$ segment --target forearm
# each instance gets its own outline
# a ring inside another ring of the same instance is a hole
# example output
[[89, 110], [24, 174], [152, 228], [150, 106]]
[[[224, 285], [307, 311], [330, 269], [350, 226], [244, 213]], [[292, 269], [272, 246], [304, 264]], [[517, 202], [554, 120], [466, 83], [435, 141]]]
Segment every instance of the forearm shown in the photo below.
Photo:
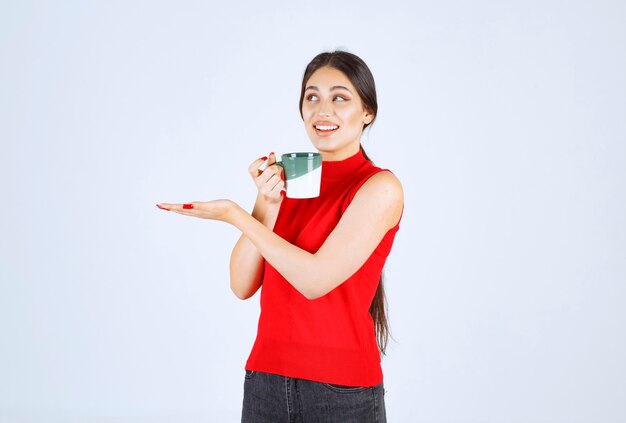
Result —
[[[160, 208], [181, 214], [200, 218], [223, 221], [237, 227], [254, 246], [260, 255], [266, 260], [297, 290], [308, 299], [315, 299], [331, 291], [354, 275], [366, 262], [392, 228], [397, 227], [403, 211], [403, 193], [401, 185], [395, 176], [388, 172], [380, 172], [367, 180], [359, 190], [337, 224], [321, 246], [313, 254], [286, 241], [231, 200], [223, 199], [182, 204], [157, 203]], [[258, 268], [247, 281], [258, 281], [259, 277]], [[250, 257], [258, 258], [255, 254], [244, 255], [248, 261], [255, 261]], [[266, 222], [272, 217], [268, 215], [262, 219]], [[242, 241], [241, 248], [245, 248], [246, 244]]]
[[[233, 249], [230, 259], [230, 285], [231, 289], [236, 296], [241, 299], [246, 299], [252, 296], [258, 290], [261, 285], [263, 273], [263, 257], [259, 252], [256, 246], [247, 238], [245, 234], [242, 234]], [[273, 230], [278, 214], [280, 203], [268, 203], [258, 196], [253, 209], [252, 216], [270, 230]]]
[[240, 207], [236, 205], [233, 209], [228, 221], [240, 230], [243, 234], [254, 246], [258, 252], [263, 257], [298, 291], [308, 298], [315, 298], [317, 281], [320, 274], [315, 255], [308, 252], [288, 242], [279, 236]]

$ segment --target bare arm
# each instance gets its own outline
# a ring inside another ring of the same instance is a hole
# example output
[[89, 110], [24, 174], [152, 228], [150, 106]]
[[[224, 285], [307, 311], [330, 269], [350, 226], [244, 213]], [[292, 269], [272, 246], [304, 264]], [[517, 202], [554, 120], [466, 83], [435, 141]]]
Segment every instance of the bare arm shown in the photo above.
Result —
[[[263, 157], [252, 162], [248, 170], [258, 189], [258, 193], [252, 213], [252, 217], [271, 231], [273, 230], [282, 200], [281, 191], [284, 187], [284, 182], [281, 177], [281, 168], [277, 166], [272, 166], [276, 161], [274, 153], [270, 153], [269, 158]], [[232, 250], [230, 258], [230, 288], [236, 296], [244, 301], [254, 295], [261, 286], [264, 266], [264, 260], [257, 248], [243, 233]], [[258, 169], [267, 158], [267, 167], [262, 171]]]
[[[243, 300], [247, 299], [254, 295], [261, 285], [264, 266], [264, 260], [254, 244], [243, 233], [234, 247], [230, 257], [230, 285], [231, 289], [236, 296]], [[258, 194], [256, 202], [252, 214], [253, 217], [271, 231], [273, 230], [279, 210], [279, 205], [269, 204]]]
[[404, 203], [402, 186], [393, 173], [388, 172], [381, 172], [368, 179], [358, 191], [337, 225], [316, 253], [311, 253], [288, 242], [268, 228], [231, 200], [216, 200], [205, 202], [196, 202], [185, 205], [179, 204], [159, 204], [160, 207], [182, 214], [196, 217], [223, 221], [236, 226], [255, 247], [260, 254], [297, 290], [308, 299], [316, 299], [331, 291], [355, 273], [365, 262], [385, 235], [398, 221], [401, 215]]
[[261, 255], [290, 283], [308, 299], [316, 299], [331, 291], [355, 273], [365, 262], [380, 242], [387, 231], [397, 223], [401, 215], [403, 206], [403, 191], [400, 183], [394, 175], [388, 172], [380, 172], [369, 179], [359, 190], [337, 225], [317, 252], [313, 254], [291, 244], [269, 230], [238, 206], [234, 207], [227, 221], [240, 229], [257, 248]]

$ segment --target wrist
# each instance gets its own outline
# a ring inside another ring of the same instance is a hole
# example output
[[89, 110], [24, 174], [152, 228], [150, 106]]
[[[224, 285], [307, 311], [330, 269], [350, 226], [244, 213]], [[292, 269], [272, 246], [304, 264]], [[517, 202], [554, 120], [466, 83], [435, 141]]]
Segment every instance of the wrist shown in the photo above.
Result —
[[279, 197], [279, 199], [274, 199], [276, 198], [266, 196], [259, 192], [257, 195], [256, 202], [257, 203], [264, 206], [265, 207], [276, 207], [276, 208], [280, 207], [280, 205], [282, 201], [282, 196]]
[[268, 217], [274, 217], [277, 215], [280, 208], [281, 202], [268, 201], [263, 195], [259, 194], [255, 203], [252, 214], [253, 217], [260, 221], [264, 221]]
[[242, 213], [249, 214], [236, 203], [233, 202], [224, 220], [228, 223], [240, 229], [240, 225]]

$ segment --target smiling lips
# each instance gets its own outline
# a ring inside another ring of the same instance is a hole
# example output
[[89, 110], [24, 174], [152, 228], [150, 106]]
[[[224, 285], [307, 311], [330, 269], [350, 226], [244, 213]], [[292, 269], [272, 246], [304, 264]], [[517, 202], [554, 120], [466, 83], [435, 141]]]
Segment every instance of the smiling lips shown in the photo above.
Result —
[[339, 127], [339, 126], [331, 122], [325, 121], [318, 121], [313, 124], [314, 127], [318, 135], [323, 137], [328, 136], [335, 132]]

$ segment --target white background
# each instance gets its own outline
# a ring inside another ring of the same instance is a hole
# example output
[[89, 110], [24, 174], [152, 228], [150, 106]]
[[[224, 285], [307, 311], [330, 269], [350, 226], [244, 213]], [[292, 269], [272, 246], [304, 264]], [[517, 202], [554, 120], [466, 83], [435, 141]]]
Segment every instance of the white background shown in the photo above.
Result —
[[403, 220], [385, 270], [392, 340], [383, 364], [389, 422], [626, 422], [626, 311], [626, 6], [620, 1], [543, 1], [503, 2], [159, 2], [1, 1], [0, 6], [0, 337], [0, 422], [234, 422], [240, 419], [245, 363], [256, 334], [259, 294], [242, 303], [229, 290], [228, 260], [239, 231], [223, 223], [193, 219], [156, 209], [155, 203], [231, 198], [250, 211], [256, 192], [247, 172], [248, 163], [262, 155], [312, 149], [297, 110], [300, 80], [307, 62], [320, 52], [341, 47], [364, 58], [376, 78], [380, 116], [362, 143], [375, 164], [391, 169], [403, 183], [406, 199]]

